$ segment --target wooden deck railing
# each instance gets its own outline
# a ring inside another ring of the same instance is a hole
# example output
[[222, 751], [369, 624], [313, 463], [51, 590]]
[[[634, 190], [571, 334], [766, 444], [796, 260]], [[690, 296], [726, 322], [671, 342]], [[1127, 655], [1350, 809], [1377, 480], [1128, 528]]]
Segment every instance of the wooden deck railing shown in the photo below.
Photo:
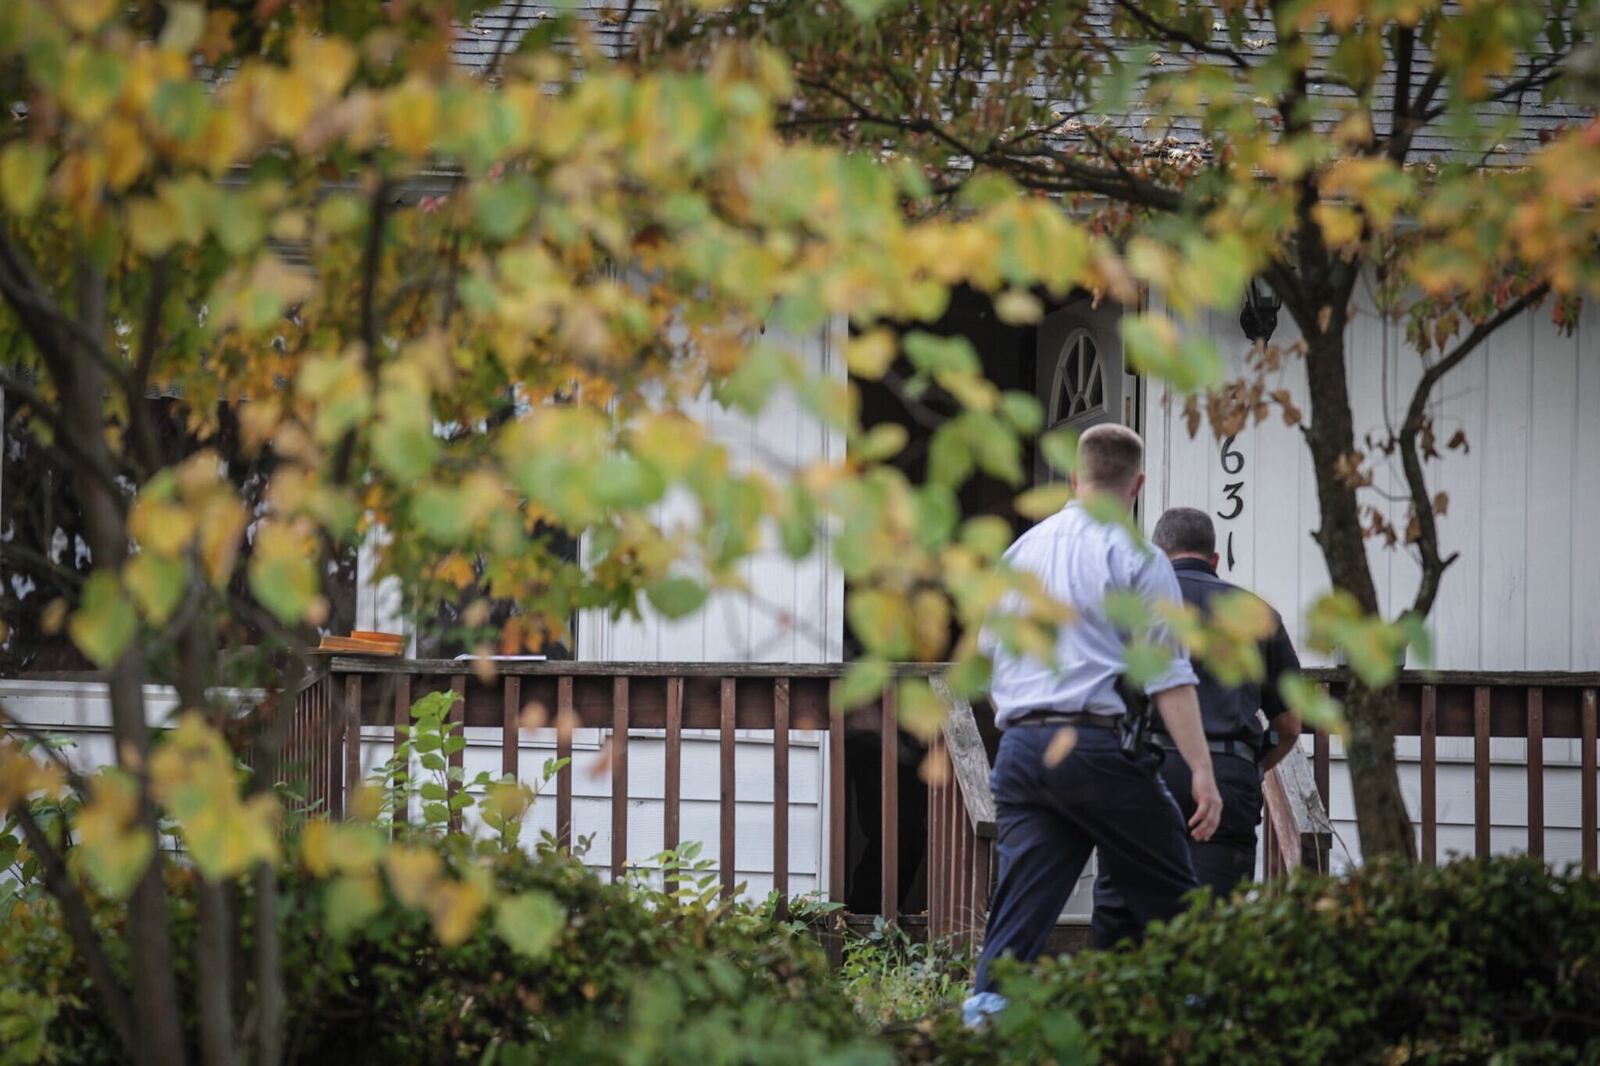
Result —
[[[927, 841], [901, 841], [898, 805], [899, 736], [893, 691], [841, 720], [830, 713], [830, 691], [843, 673], [839, 665], [666, 664], [503, 662], [491, 683], [479, 679], [468, 661], [335, 658], [302, 693], [286, 754], [307, 764], [303, 782], [308, 799], [339, 815], [361, 769], [360, 726], [385, 728], [399, 740], [415, 700], [429, 691], [453, 691], [458, 697], [449, 714], [456, 725], [500, 729], [501, 771], [516, 775], [527, 705], [540, 705], [551, 715], [540, 731], [553, 737], [557, 756], [570, 759], [575, 728], [611, 729], [611, 871], [619, 876], [628, 857], [629, 733], [638, 730], [661, 730], [665, 740], [663, 839], [668, 849], [679, 845], [683, 730], [713, 730], [719, 747], [718, 863], [724, 893], [737, 884], [735, 805], [739, 799], [772, 801], [773, 886], [781, 898], [789, 894], [790, 735], [799, 730], [826, 733], [828, 846], [820, 881], [829, 899], [846, 901], [845, 732], [878, 734], [881, 819], [873, 842], [881, 858], [880, 914], [893, 921], [901, 916], [900, 847], [927, 848], [927, 930], [970, 945], [981, 934], [994, 874], [994, 807], [988, 784], [992, 722], [988, 708], [972, 706], [948, 693], [934, 665], [904, 668], [932, 678], [951, 712], [929, 755]], [[1489, 850], [1489, 738], [1515, 737], [1528, 739], [1528, 850], [1543, 855], [1545, 814], [1543, 738], [1581, 739], [1582, 862], [1596, 868], [1596, 700], [1600, 674], [1403, 674], [1398, 734], [1420, 738], [1421, 853], [1428, 862], [1438, 860], [1437, 737], [1474, 737], [1475, 837], [1480, 852]], [[1269, 879], [1303, 868], [1327, 870], [1332, 831], [1327, 812], [1332, 747], [1326, 734], [1318, 733], [1309, 759], [1298, 750], [1267, 777], [1263, 833]], [[739, 730], [772, 733], [771, 792], [753, 796], [736, 775], [734, 757]], [[570, 762], [555, 778], [556, 837], [572, 843], [573, 778]], [[1344, 683], [1338, 670], [1314, 672], [1336, 698]]]
[[[1491, 738], [1515, 738], [1527, 740], [1525, 767], [1527, 786], [1527, 853], [1543, 858], [1546, 845], [1545, 739], [1579, 740], [1581, 863], [1586, 870], [1595, 871], [1600, 853], [1600, 804], [1597, 800], [1597, 695], [1600, 691], [1600, 672], [1566, 673], [1445, 671], [1402, 673], [1399, 684], [1400, 704], [1396, 734], [1419, 739], [1419, 810], [1412, 813], [1419, 826], [1420, 856], [1430, 864], [1438, 862], [1439, 803], [1437, 742], [1440, 737], [1472, 738], [1474, 852], [1483, 855], [1491, 850]], [[1324, 806], [1328, 801], [1331, 746], [1328, 734], [1318, 731], [1313, 742], [1313, 776]], [[1338, 699], [1345, 684], [1341, 671], [1309, 671]]]
[[[361, 772], [361, 727], [386, 727], [398, 743], [409, 724], [412, 703], [428, 692], [453, 691], [457, 696], [448, 715], [455, 726], [501, 729], [501, 771], [516, 775], [523, 732], [553, 735], [557, 759], [571, 759], [573, 731], [582, 728], [611, 729], [611, 873], [620, 877], [628, 858], [629, 734], [636, 730], [663, 730], [665, 743], [663, 839], [668, 850], [679, 846], [683, 730], [715, 730], [719, 747], [719, 867], [724, 893], [732, 894], [737, 883], [735, 806], [738, 799], [772, 801], [773, 886], [781, 900], [789, 897], [790, 736], [800, 730], [827, 734], [829, 848], [823, 882], [829, 900], [844, 902], [846, 890], [845, 731], [872, 731], [881, 737], [882, 818], [877, 841], [883, 863], [879, 913], [892, 920], [899, 917], [898, 727], [893, 685], [879, 700], [837, 719], [830, 711], [832, 689], [842, 675], [843, 666], [802, 664], [499, 662], [492, 681], [480, 680], [471, 661], [334, 657], [323, 677], [303, 691], [290, 747], [315, 762], [309, 775], [333, 814], [339, 815]], [[772, 733], [771, 795], [748, 796], [734, 771], [739, 731]], [[556, 838], [569, 847], [573, 838], [573, 772], [570, 760], [555, 778]], [[521, 712], [531, 704], [547, 709], [549, 724], [530, 730]], [[936, 666], [906, 666], [901, 673], [935, 674]], [[322, 745], [324, 719], [334, 735], [331, 751]], [[463, 766], [464, 751], [451, 754], [452, 766]]]

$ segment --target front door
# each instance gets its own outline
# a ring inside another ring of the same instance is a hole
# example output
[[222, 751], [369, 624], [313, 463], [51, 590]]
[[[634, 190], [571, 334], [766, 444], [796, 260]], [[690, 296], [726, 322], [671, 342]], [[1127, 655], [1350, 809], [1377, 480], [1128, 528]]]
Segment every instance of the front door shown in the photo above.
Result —
[[[1036, 394], [1045, 408], [1047, 429], [1068, 428], [1079, 432], [1103, 422], [1120, 422], [1138, 429], [1138, 379], [1126, 370], [1119, 327], [1121, 306], [1107, 301], [1096, 307], [1086, 296], [1044, 316], [1037, 329]], [[1058, 477], [1040, 457], [1035, 478], [1041, 483]]]

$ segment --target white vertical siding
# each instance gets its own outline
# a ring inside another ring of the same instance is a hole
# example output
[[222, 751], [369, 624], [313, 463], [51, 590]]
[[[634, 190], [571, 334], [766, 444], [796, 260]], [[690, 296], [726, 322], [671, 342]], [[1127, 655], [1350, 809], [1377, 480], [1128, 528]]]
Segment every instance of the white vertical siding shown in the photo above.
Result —
[[[1544, 307], [1511, 323], [1444, 379], [1432, 406], [1442, 459], [1426, 464], [1431, 490], [1449, 495], [1448, 512], [1440, 521], [1442, 551], [1461, 555], [1447, 573], [1430, 623], [1440, 669], [1600, 669], [1600, 557], [1587, 544], [1600, 524], [1600, 312], [1586, 308], [1575, 334], [1561, 335]], [[1310, 535], [1319, 523], [1315, 484], [1301, 433], [1273, 416], [1240, 432], [1235, 448], [1245, 459], [1244, 513], [1229, 523], [1217, 516], [1232, 509], [1225, 492], [1219, 445], [1206, 424], [1192, 440], [1183, 425], [1182, 404], [1158, 384], [1149, 391], [1144, 423], [1150, 450], [1144, 519], [1148, 528], [1169, 505], [1196, 505], [1217, 518], [1220, 551], [1232, 531], [1236, 567], [1223, 575], [1254, 589], [1279, 608], [1298, 643], [1306, 610], [1328, 587], [1325, 565]], [[1361, 492], [1362, 503], [1380, 508], [1403, 535], [1406, 518], [1405, 483], [1398, 463], [1363, 443], [1382, 440], [1400, 421], [1422, 365], [1400, 326], [1380, 320], [1363, 294], [1351, 325], [1348, 364], [1357, 442], [1368, 454], [1375, 485]], [[1380, 601], [1391, 614], [1411, 602], [1419, 568], [1410, 550], [1371, 540], [1367, 546]], [[1210, 315], [1197, 324], [1217, 341], [1235, 375], [1243, 375], [1248, 344], [1229, 315]], [[1307, 406], [1303, 362], [1291, 355], [1272, 386], [1286, 388], [1304, 410]], [[1284, 319], [1273, 341], [1286, 347], [1296, 339], [1293, 324]], [[1466, 435], [1467, 449], [1444, 448], [1458, 430]]]
[[[743, 576], [752, 593], [716, 593], [700, 613], [678, 621], [663, 620], [645, 605], [640, 618], [611, 619], [602, 612], [587, 612], [579, 619], [577, 657], [584, 661], [835, 662], [842, 660], [844, 582], [825, 539], [807, 559], [792, 560], [779, 549], [776, 530], [769, 530], [766, 547], [745, 563]], [[844, 437], [812, 416], [794, 395], [784, 390], [755, 418], [724, 409], [704, 394], [691, 404], [691, 414], [728, 448], [736, 467], [772, 470], [775, 476], [843, 456]], [[820, 734], [800, 732], [790, 742], [790, 894], [803, 894], [824, 888], [823, 861], [826, 851], [826, 750]], [[773, 767], [770, 734], [742, 732], [736, 750], [737, 812], [737, 874], [754, 897], [764, 895], [772, 885]], [[681, 840], [700, 842], [703, 855], [720, 865], [718, 748], [714, 731], [684, 731]], [[659, 851], [662, 837], [664, 765], [660, 742], [636, 739], [630, 747], [628, 859], [640, 859]], [[610, 862], [609, 777], [587, 773], [582, 755], [575, 759], [575, 834], [595, 836], [588, 861], [600, 867]], [[789, 344], [820, 374], [844, 378], [842, 321]], [[667, 526], [695, 521], [693, 502], [678, 495], [662, 503], [655, 519]], [[581, 731], [577, 739], [597, 746], [605, 731]]]

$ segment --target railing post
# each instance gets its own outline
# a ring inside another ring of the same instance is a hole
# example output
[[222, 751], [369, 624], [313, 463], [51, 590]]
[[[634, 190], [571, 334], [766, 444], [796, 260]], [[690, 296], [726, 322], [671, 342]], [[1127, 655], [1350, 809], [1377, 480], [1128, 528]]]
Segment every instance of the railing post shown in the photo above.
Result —
[[885, 922], [894, 922], [898, 917], [899, 888], [898, 883], [899, 844], [898, 833], [898, 732], [896, 700], [896, 682], [892, 679], [881, 695], [880, 711], [881, 759], [880, 765], [881, 815], [881, 913]]
[[782, 919], [788, 914], [789, 880], [789, 761], [790, 683], [788, 677], [774, 680], [773, 696], [774, 724], [773, 759], [773, 883], [777, 901], [777, 914]]
[[622, 879], [625, 867], [628, 836], [628, 812], [629, 682], [627, 677], [619, 676], [613, 681], [613, 719], [611, 752], [612, 794], [611, 874], [614, 882]]
[[[682, 729], [682, 709], [684, 682], [682, 678], [669, 678], [667, 682], [666, 705], [664, 807], [663, 839], [665, 851], [674, 852], [680, 845]], [[675, 876], [668, 876], [664, 882], [664, 889], [669, 895], [677, 892], [679, 882]]]
[[730, 677], [723, 677], [720, 686], [720, 719], [719, 742], [720, 766], [720, 843], [719, 860], [721, 871], [722, 890], [724, 897], [731, 898], [737, 885], [736, 864], [736, 773], [735, 766], [736, 698], [736, 681]]

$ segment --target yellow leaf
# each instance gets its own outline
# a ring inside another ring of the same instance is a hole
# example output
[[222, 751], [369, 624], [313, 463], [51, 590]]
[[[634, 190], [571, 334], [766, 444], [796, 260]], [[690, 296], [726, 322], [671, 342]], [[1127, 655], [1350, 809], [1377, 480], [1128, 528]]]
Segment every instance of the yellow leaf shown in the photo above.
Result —
[[1042, 315], [1044, 309], [1039, 299], [1027, 290], [1011, 289], [1000, 294], [994, 301], [996, 316], [1003, 322], [1010, 325], [1024, 325], [1037, 322]]
[[949, 602], [943, 592], [935, 589], [922, 589], [914, 596], [912, 605], [914, 654], [918, 661], [931, 662], [940, 660], [949, 642], [951, 616]]
[[166, 4], [166, 19], [159, 41], [161, 48], [187, 56], [199, 43], [206, 27], [206, 14], [202, 4], [188, 0]]
[[0, 153], [0, 200], [9, 211], [20, 217], [26, 217], [34, 211], [42, 198], [49, 169], [49, 154], [41, 147], [26, 141], [11, 142]]
[[73, 29], [81, 33], [88, 33], [98, 28], [110, 17], [116, 7], [116, 0], [56, 0], [53, 6]]
[[439, 107], [437, 98], [421, 79], [410, 79], [390, 92], [384, 100], [383, 109], [384, 127], [394, 148], [403, 153], [418, 157], [427, 155], [431, 151], [436, 134]]
[[893, 362], [897, 351], [897, 346], [893, 335], [887, 329], [876, 329], [850, 339], [845, 346], [846, 362], [851, 374], [857, 377], [872, 380], [881, 378]]
[[307, 83], [320, 103], [341, 94], [355, 70], [357, 59], [355, 51], [347, 41], [338, 37], [317, 37], [305, 31], [298, 31], [290, 42], [289, 51], [295, 77]]
[[430, 848], [396, 845], [385, 854], [384, 862], [390, 887], [397, 899], [407, 907], [421, 908], [427, 903], [443, 871], [443, 863], [437, 852]]
[[243, 506], [228, 492], [213, 494], [201, 504], [199, 511], [199, 546], [201, 561], [208, 580], [214, 588], [221, 588], [230, 580], [243, 534], [248, 522], [248, 516]]
[[293, 72], [262, 69], [257, 72], [255, 105], [258, 116], [264, 125], [277, 137], [287, 140], [299, 133], [312, 118], [317, 102], [307, 81]]
[[108, 768], [90, 780], [90, 796], [77, 818], [78, 853], [89, 876], [101, 891], [116, 899], [126, 898], [141, 877], [155, 850], [154, 838], [138, 822], [140, 803], [139, 787], [134, 777]]
[[1314, 205], [1312, 213], [1328, 245], [1336, 249], [1352, 247], [1360, 242], [1363, 230], [1363, 223], [1360, 215], [1348, 207], [1338, 204], [1324, 202]]
[[138, 128], [132, 123], [120, 118], [112, 118], [105, 123], [100, 132], [107, 162], [107, 181], [114, 191], [123, 191], [134, 183], [144, 171], [149, 162], [149, 155]]
[[1043, 762], [1046, 767], [1052, 768], [1058, 765], [1069, 755], [1076, 745], [1077, 735], [1075, 730], [1070, 727], [1060, 727], [1055, 733], [1048, 744], [1043, 757]]
[[1015, 506], [1019, 514], [1036, 521], [1046, 518], [1060, 510], [1072, 499], [1072, 491], [1069, 482], [1052, 482], [1047, 484], [1037, 486], [1022, 493], [1015, 499]]
[[195, 530], [195, 516], [183, 505], [170, 501], [157, 491], [148, 491], [136, 500], [130, 516], [129, 528], [135, 540], [141, 547], [166, 556], [174, 556], [185, 550], [193, 538]]
[[487, 902], [487, 895], [482, 886], [471, 880], [443, 882], [437, 885], [427, 904], [435, 934], [443, 946], [450, 947], [460, 944], [469, 936]]
[[162, 254], [173, 246], [179, 238], [179, 220], [171, 205], [167, 201], [144, 197], [134, 200], [127, 205], [127, 233], [132, 244], [142, 253], [153, 256]]
[[934, 692], [924, 678], [906, 678], [899, 683], [898, 690], [897, 718], [900, 724], [914, 735], [928, 742], [938, 734], [946, 718], [946, 705]]

